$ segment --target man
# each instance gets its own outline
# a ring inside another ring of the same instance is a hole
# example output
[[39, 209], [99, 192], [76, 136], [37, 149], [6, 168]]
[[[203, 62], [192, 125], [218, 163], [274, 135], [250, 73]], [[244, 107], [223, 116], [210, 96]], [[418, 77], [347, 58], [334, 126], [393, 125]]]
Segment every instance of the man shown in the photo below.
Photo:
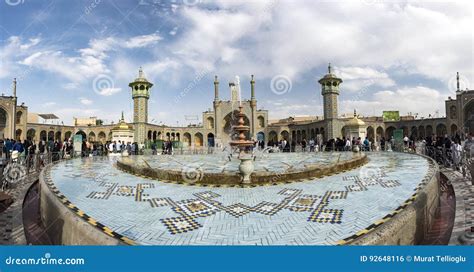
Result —
[[315, 142], [313, 138], [311, 138], [309, 142], [310, 150], [310, 152], [314, 152], [315, 150]]
[[469, 158], [473, 157], [474, 155], [474, 142], [473, 135], [474, 134], [470, 133], [467, 138], [467, 139], [464, 144], [464, 151], [468, 157]]

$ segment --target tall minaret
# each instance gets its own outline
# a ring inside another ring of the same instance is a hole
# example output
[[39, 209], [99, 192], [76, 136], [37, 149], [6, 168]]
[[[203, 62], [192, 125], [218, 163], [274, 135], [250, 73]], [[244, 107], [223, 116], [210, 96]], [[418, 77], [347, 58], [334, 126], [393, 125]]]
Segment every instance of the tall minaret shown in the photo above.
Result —
[[255, 84], [254, 75], [251, 75], [251, 79], [250, 83], [251, 87], [251, 97], [250, 101], [251, 113], [251, 128], [250, 133], [251, 138], [256, 139], [257, 127], [257, 101], [255, 95]]
[[324, 118], [327, 122], [327, 135], [324, 135], [328, 138], [326, 140], [334, 138], [337, 134], [335, 126], [333, 124], [333, 119], [338, 119], [338, 104], [339, 86], [341, 82], [342, 84], [342, 79], [338, 78], [332, 72], [331, 64], [329, 62], [328, 69], [328, 73], [325, 75], [318, 81], [321, 85], [321, 93], [323, 97], [323, 104]]
[[138, 76], [133, 82], [129, 83], [129, 87], [131, 87], [132, 91], [132, 97], [134, 104], [134, 114], [133, 119], [135, 131], [134, 134], [134, 140], [138, 143], [144, 143], [146, 138], [145, 125], [148, 121], [148, 100], [150, 96], [150, 90], [153, 84], [146, 79], [144, 74], [142, 68], [140, 67]]
[[218, 77], [219, 76], [215, 75], [214, 80], [214, 91], [215, 97], [213, 102], [214, 110], [214, 126], [215, 144], [220, 144], [221, 142], [221, 136], [222, 127], [221, 123], [222, 121], [220, 117], [221, 117], [221, 105], [222, 103], [219, 97], [219, 84]]
[[16, 128], [17, 110], [17, 81], [15, 77], [13, 80], [12, 86], [12, 90], [13, 98], [12, 105], [13, 109], [12, 114], [11, 126], [12, 130], [11, 135], [12, 136], [11, 139], [19, 140], [21, 139], [17, 139], [16, 134]]

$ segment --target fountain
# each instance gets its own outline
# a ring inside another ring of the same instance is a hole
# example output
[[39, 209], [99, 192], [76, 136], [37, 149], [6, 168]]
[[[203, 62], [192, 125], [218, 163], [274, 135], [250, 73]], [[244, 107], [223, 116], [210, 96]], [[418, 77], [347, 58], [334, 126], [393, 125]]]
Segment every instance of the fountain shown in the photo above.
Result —
[[[251, 175], [254, 169], [252, 152], [252, 147], [254, 146], [254, 142], [250, 140], [246, 139], [245, 133], [249, 131], [249, 126], [244, 126], [244, 119], [245, 115], [243, 112], [243, 108], [239, 100], [239, 113], [237, 114], [238, 120], [237, 125], [232, 127], [233, 131], [238, 132], [238, 137], [230, 142], [231, 147], [239, 149], [239, 154], [238, 159], [240, 160], [239, 171], [242, 177], [242, 183], [251, 183], [250, 175]], [[239, 92], [240, 94], [240, 87]]]

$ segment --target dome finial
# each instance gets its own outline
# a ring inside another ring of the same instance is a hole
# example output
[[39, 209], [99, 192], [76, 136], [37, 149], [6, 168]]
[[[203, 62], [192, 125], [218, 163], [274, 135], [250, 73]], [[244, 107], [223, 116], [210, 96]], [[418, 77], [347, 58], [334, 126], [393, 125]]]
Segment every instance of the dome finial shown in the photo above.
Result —
[[121, 120], [123, 123], [124, 119], [124, 113], [122, 110], [121, 115]]
[[354, 117], [357, 117], [356, 109], [354, 109]]
[[143, 78], [143, 70], [141, 66], [139, 68], [139, 73], [138, 77], [141, 78]]
[[328, 66], [328, 73], [331, 74], [331, 63], [329, 63]]

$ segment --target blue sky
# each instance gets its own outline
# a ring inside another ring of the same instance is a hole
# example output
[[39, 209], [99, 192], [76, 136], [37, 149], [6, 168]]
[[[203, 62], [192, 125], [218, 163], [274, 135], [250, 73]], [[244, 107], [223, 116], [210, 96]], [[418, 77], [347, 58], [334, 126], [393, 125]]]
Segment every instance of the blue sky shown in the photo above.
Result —
[[55, 113], [66, 123], [71, 124], [73, 116], [79, 117], [96, 116], [108, 122], [119, 119], [121, 110], [125, 111], [126, 119], [131, 120], [132, 102], [128, 83], [136, 77], [140, 65], [153, 85], [150, 103], [150, 121], [173, 125], [190, 123], [184, 115], [199, 115], [212, 106], [214, 74], [219, 75], [221, 98], [229, 98], [228, 82], [239, 74], [242, 84], [243, 97], [248, 97], [250, 75], [255, 74], [258, 106], [269, 110], [270, 119], [299, 115], [322, 115], [322, 101], [317, 80], [327, 71], [327, 63], [331, 62], [335, 71], [344, 81], [341, 87], [340, 113], [350, 113], [355, 108], [362, 115], [381, 115], [382, 110], [399, 110], [403, 114], [410, 112], [425, 116], [437, 113], [444, 116], [444, 100], [455, 93], [455, 72], [461, 72], [461, 88], [473, 88], [473, 1], [396, 1], [370, 0], [338, 1], [292, 1], [288, 0], [252, 1], [221, 1], [187, 0], [165, 1], [150, 0], [116, 1], [102, 0], [78, 1], [0, 0], [0, 90], [10, 95], [12, 78], [17, 76], [19, 101], [27, 104], [30, 112]]

